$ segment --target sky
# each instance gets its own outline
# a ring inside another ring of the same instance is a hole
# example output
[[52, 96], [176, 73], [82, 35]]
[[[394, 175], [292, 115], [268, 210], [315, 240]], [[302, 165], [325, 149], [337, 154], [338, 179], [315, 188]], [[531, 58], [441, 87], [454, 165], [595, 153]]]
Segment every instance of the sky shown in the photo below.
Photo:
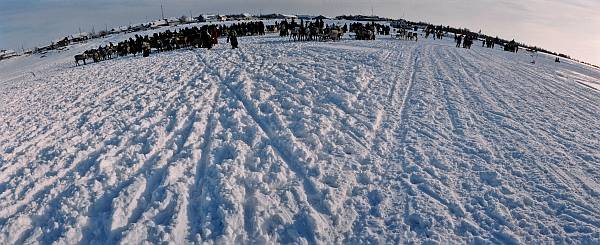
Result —
[[309, 14], [335, 16], [345, 14], [358, 14], [371, 15], [371, 7], [375, 15], [394, 18], [399, 18], [467, 28], [485, 33], [542, 47], [552, 51], [569, 54], [574, 58], [600, 65], [600, 0], [358, 0], [354, 1], [342, 0], [227, 0], [212, 1], [204, 0], [19, 0], [0, 0], [0, 49], [11, 49], [30, 48], [45, 44], [64, 36], [82, 31], [98, 30], [159, 19], [161, 14], [160, 5], [163, 4], [165, 16], [176, 17], [191, 14], [195, 16], [204, 13], [248, 13], [255, 14], [264, 13]]

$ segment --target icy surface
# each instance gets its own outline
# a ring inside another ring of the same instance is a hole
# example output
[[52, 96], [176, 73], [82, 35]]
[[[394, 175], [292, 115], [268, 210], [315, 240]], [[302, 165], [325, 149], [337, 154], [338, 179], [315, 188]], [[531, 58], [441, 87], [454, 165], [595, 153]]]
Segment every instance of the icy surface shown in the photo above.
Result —
[[44, 243], [123, 244], [171, 242], [176, 244], [197, 243], [374, 243], [473, 243], [538, 244], [549, 243], [600, 244], [600, 92], [592, 87], [600, 83], [600, 71], [580, 65], [540, 58], [534, 66], [530, 56], [478, 48], [471, 50], [457, 49], [449, 40], [412, 42], [381, 38], [375, 41], [344, 41], [333, 43], [292, 43], [275, 36], [240, 38], [242, 49], [232, 50], [223, 44], [210, 51], [200, 49], [154, 54], [148, 58], [128, 57], [75, 68], [72, 55], [100, 43], [81, 44], [65, 51], [15, 58], [0, 62], [0, 244]]

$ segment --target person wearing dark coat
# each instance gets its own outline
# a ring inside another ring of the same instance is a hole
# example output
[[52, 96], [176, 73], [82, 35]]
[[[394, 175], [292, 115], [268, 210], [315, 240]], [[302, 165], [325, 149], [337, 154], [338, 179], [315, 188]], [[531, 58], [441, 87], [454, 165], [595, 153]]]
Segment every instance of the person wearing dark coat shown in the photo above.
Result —
[[208, 34], [208, 30], [204, 30], [201, 35], [201, 40], [203, 49], [204, 48], [211, 49], [212, 47], [212, 39], [209, 33]]
[[213, 28], [212, 31], [212, 43], [213, 45], [217, 45], [218, 43], [218, 38], [219, 36], [217, 28]]
[[142, 46], [142, 51], [143, 57], [149, 57], [151, 51], [150, 44], [148, 42], [144, 42]]
[[232, 47], [232, 49], [234, 49], [238, 48], [238, 42], [237, 35], [235, 31], [231, 31], [228, 36], [228, 40], [230, 43]]

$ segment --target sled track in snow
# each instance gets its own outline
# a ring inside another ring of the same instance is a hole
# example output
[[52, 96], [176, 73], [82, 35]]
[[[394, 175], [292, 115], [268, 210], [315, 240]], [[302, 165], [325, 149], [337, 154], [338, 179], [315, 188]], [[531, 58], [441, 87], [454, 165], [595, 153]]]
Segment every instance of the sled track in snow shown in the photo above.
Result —
[[407, 42], [386, 38], [370, 41], [343, 40], [339, 42], [288, 42], [276, 36], [242, 38], [243, 49], [231, 50], [220, 44], [210, 51], [200, 49], [165, 52], [146, 57], [128, 57], [75, 68], [67, 66], [69, 55], [48, 53], [49, 62], [34, 69], [36, 77], [14, 77], [22, 68], [14, 67], [0, 86], [0, 123], [0, 243], [175, 243], [384, 243], [437, 242], [546, 243], [559, 242], [579, 244], [600, 242], [599, 162], [600, 102], [597, 91], [578, 84], [568, 74], [600, 80], [600, 72], [576, 65], [542, 60], [532, 66], [526, 55], [476, 48], [469, 50], [455, 48], [448, 40]]

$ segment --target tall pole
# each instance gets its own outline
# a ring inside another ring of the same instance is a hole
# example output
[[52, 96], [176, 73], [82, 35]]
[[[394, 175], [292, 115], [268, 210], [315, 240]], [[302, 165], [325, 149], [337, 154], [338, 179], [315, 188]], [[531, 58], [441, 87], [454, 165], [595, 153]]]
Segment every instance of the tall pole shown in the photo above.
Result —
[[165, 19], [164, 16], [164, 12], [162, 2], [161, 0], [161, 14], [163, 21]]

